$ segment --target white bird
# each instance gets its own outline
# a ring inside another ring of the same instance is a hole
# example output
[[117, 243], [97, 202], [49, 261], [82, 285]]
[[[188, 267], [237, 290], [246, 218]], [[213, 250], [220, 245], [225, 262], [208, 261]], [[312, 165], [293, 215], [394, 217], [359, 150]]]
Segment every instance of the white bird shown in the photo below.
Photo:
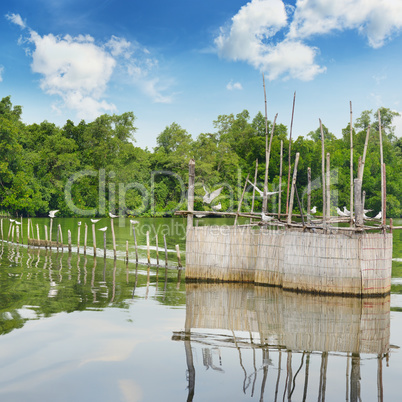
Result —
[[209, 204], [217, 197], [218, 197], [223, 189], [223, 187], [221, 187], [211, 193], [208, 192], [204, 185], [203, 184], [203, 188], [205, 192], [205, 194], [203, 197], [203, 202]]
[[363, 219], [368, 220], [368, 219], [372, 219], [372, 218], [368, 216], [364, 213], [363, 214]]
[[195, 214], [195, 217], [198, 218], [202, 218], [206, 215], [200, 214]]
[[217, 211], [222, 209], [222, 206], [220, 202], [216, 205], [211, 207], [213, 208], [211, 209], [215, 209], [213, 210]]
[[81, 221], [79, 221], [78, 224], [78, 226], [81, 226]]
[[382, 211], [381, 211], [372, 219], [382, 219]]
[[94, 223], [96, 223], [100, 221], [102, 219], [92, 219], [91, 217], [91, 222]]
[[268, 222], [273, 220], [274, 218], [273, 216], [269, 216], [262, 212], [262, 221], [264, 222]]
[[[260, 195], [261, 196], [263, 196], [264, 193], [256, 186], [251, 182], [248, 179], [248, 181], [255, 189]], [[279, 191], [276, 191], [272, 192], [267, 192], [267, 196], [269, 196], [279, 193]]]
[[365, 214], [370, 212], [374, 210], [370, 209], [364, 209], [363, 211]]
[[139, 223], [139, 221], [134, 220], [130, 220], [130, 223], [134, 225]]
[[119, 215], [115, 215], [110, 212], [109, 213], [110, 218], [117, 218], [118, 216]]
[[346, 214], [342, 211], [341, 211], [339, 207], [337, 207], [337, 211], [338, 215], [343, 217], [347, 217], [348, 215]]
[[21, 222], [19, 221], [15, 221], [15, 224], [20, 225], [21, 225]]
[[99, 231], [106, 232], [107, 229], [107, 225], [106, 227], [98, 229]]
[[317, 211], [317, 206], [313, 206], [315, 207], [311, 208], [310, 212], [311, 214], [315, 214]]
[[51, 218], [55, 218], [57, 212], [59, 212], [59, 210], [53, 210], [49, 211], [49, 217]]
[[10, 218], [9, 220], [11, 223], [15, 222], [15, 220]]
[[346, 216], [350, 216], [350, 211], [346, 209], [346, 206], [344, 206], [343, 209], [343, 211]]

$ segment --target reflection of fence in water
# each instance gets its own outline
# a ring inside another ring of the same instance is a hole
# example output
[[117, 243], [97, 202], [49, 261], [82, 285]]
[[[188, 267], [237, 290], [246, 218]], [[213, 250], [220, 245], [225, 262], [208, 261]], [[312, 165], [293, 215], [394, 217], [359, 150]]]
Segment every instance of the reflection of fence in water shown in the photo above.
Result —
[[[268, 366], [264, 360], [269, 361], [269, 351], [275, 350], [279, 356], [277, 364], [286, 367], [286, 378], [285, 391], [289, 396], [294, 392], [295, 376], [305, 376], [305, 387], [307, 387], [309, 362], [311, 354], [321, 355], [321, 365], [319, 375], [319, 398], [325, 399], [328, 356], [343, 354], [346, 359], [347, 391], [352, 401], [360, 397], [360, 354], [368, 354], [379, 361], [377, 377], [378, 395], [382, 395], [382, 358], [388, 356], [390, 332], [390, 297], [366, 299], [331, 296], [326, 297], [308, 294], [297, 294], [276, 288], [231, 284], [187, 284], [186, 313], [185, 331], [174, 334], [173, 339], [185, 341], [186, 353], [189, 375], [189, 400], [194, 395], [195, 383], [195, 369], [193, 361], [191, 342], [196, 343], [212, 349], [230, 347], [238, 348], [239, 354], [239, 362], [245, 374], [243, 390], [250, 381], [251, 376], [247, 373], [242, 361], [241, 352], [247, 349], [262, 350], [264, 380]], [[292, 353], [302, 353], [300, 367], [292, 372]], [[276, 394], [278, 392], [280, 370], [279, 366]], [[305, 364], [305, 374], [298, 374]], [[307, 394], [307, 388], [301, 392]], [[281, 355], [286, 351], [286, 356]]]

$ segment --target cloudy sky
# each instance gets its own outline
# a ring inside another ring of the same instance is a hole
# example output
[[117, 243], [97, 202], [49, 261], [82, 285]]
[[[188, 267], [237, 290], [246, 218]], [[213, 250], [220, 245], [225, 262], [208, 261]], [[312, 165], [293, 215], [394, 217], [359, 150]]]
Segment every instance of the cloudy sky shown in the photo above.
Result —
[[[240, 112], [247, 108], [253, 118], [258, 111], [264, 111], [262, 73], [266, 81], [269, 120], [278, 112], [278, 122], [290, 126], [293, 96], [296, 91], [296, 104], [293, 129], [293, 136], [304, 135], [317, 128], [319, 118], [337, 137], [350, 120], [349, 104], [351, 100], [355, 119], [364, 110], [377, 109], [380, 105], [402, 113], [402, 0], [301, 0], [293, 1], [271, 0], [145, 0], [3, 0], [0, 5], [0, 97], [11, 95], [12, 104], [23, 106], [23, 121], [27, 123], [49, 121], [63, 127], [68, 118], [77, 123], [82, 119], [89, 122], [101, 114], [135, 112], [137, 129], [137, 146], [154, 148], [158, 134], [174, 121], [195, 137], [202, 132], [214, 132], [213, 121], [220, 115]], [[402, 135], [402, 117], [396, 121], [398, 137]]]

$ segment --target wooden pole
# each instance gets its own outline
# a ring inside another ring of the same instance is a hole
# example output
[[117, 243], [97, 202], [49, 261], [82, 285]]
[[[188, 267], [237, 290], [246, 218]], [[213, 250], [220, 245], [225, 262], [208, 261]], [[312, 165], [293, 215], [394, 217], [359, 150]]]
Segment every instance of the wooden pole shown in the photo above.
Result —
[[80, 241], [80, 226], [78, 226], [77, 241], [77, 252], [79, 255]]
[[[188, 211], [193, 213], [194, 209], [194, 199], [195, 177], [195, 161], [194, 159], [190, 159], [189, 164], [189, 174], [188, 195]], [[190, 213], [187, 216], [187, 230], [188, 230], [193, 227], [193, 215], [194, 214]]]
[[[31, 220], [32, 219], [28, 218], [27, 223], [27, 235], [28, 243], [29, 245], [30, 235], [30, 224]], [[2, 219], [1, 221], [1, 233], [2, 231]]]
[[49, 247], [48, 246], [48, 229], [47, 225], [44, 225], [45, 233], [45, 248]]
[[138, 263], [138, 253], [137, 242], [135, 229], [134, 225], [132, 226], [133, 230], [134, 243], [135, 247], [136, 263]]
[[20, 240], [20, 228], [17, 224], [16, 229], [16, 243], [18, 244]]
[[3, 229], [3, 219], [2, 217], [0, 221], [1, 231], [1, 237], [2, 241], [4, 240]]
[[93, 244], [93, 251], [95, 257], [96, 255], [96, 238], [95, 225], [93, 222], [92, 226], [92, 230]]
[[9, 241], [11, 234], [11, 232], [13, 224], [12, 222], [9, 222], [9, 229], [8, 231], [7, 242]]
[[297, 174], [297, 168], [300, 154], [296, 153], [295, 161], [294, 166], [293, 176], [289, 204], [289, 209], [287, 219], [287, 224], [291, 224], [294, 199], [294, 195], [296, 182]]
[[11, 242], [14, 243], [14, 235], [15, 227], [13, 224], [11, 231]]
[[68, 252], [71, 253], [72, 249], [71, 231], [68, 229], [67, 233], [68, 237]]
[[178, 267], [181, 268], [182, 268], [182, 266], [180, 252], [179, 244], [176, 244], [176, 250], [178, 262]]
[[248, 181], [249, 177], [249, 175], [248, 173], [245, 183], [241, 197], [238, 207], [237, 213], [235, 218], [234, 225], [235, 227], [237, 224], [238, 215], [240, 212], [243, 200], [247, 186]]
[[40, 237], [39, 224], [36, 224], [37, 234], [38, 245], [40, 245]]
[[287, 191], [286, 210], [286, 214], [288, 214], [289, 204], [289, 196], [290, 182], [291, 162], [291, 155], [292, 135], [292, 131], [293, 121], [295, 102], [296, 92], [294, 92], [293, 102], [292, 113], [291, 124], [290, 128], [289, 141], [288, 163], [288, 172]]
[[168, 254], [167, 247], [166, 236], [164, 233], [163, 237], [164, 241], [165, 257], [165, 266], [167, 269], [168, 263]]
[[126, 262], [128, 262], [129, 256], [129, 248], [128, 239], [126, 242]]
[[353, 200], [354, 192], [353, 187], [354, 183], [353, 166], [353, 153], [354, 155], [353, 148], [354, 148], [353, 141], [353, 130], [352, 107], [352, 103], [350, 100], [350, 209], [349, 207], [350, 213], [350, 226], [353, 226], [353, 210], [354, 212], [353, 204]]
[[[255, 188], [257, 184], [258, 165], [258, 157], [256, 160], [255, 170], [254, 181], [253, 193], [252, 198], [251, 213], [255, 212], [254, 211], [255, 193]], [[250, 218], [250, 225], [252, 222], [252, 218]]]
[[273, 135], [276, 123], [276, 121], [278, 114], [276, 114], [274, 120], [271, 131], [269, 145], [268, 144], [268, 149], [266, 152], [266, 160], [265, 173], [264, 182], [263, 203], [263, 212], [266, 213], [267, 211], [267, 203], [268, 183], [268, 178], [269, 166], [270, 156], [272, 144]]
[[356, 226], [363, 226], [363, 214], [362, 193], [362, 182], [360, 179], [356, 178], [354, 181], [354, 201]]
[[63, 239], [61, 225], [60, 223], [58, 226], [58, 228], [60, 235], [60, 240], [62, 251], [63, 253]]
[[364, 148], [362, 162], [360, 170], [359, 168], [358, 176], [362, 181], [363, 179], [364, 169], [366, 157], [367, 152], [368, 144], [370, 130], [370, 126], [369, 124], [366, 135]]
[[32, 221], [32, 219], [30, 223], [31, 225], [31, 229], [32, 237], [35, 238], [34, 234], [34, 230]]
[[329, 219], [331, 215], [330, 212], [330, 167], [330, 153], [327, 153], [326, 156], [326, 169], [327, 167], [326, 174], [326, 215]]
[[113, 246], [114, 258], [115, 260], [117, 256], [116, 255], [116, 243], [114, 227], [114, 220], [115, 219], [111, 218], [111, 226], [112, 236]]
[[147, 251], [147, 256], [148, 266], [150, 263], [150, 246], [149, 231], [147, 231], [146, 234]]
[[281, 204], [282, 184], [282, 180], [283, 160], [283, 140], [281, 140], [280, 153], [280, 163], [279, 182], [279, 189], [278, 187], [279, 192], [278, 197], [278, 220], [280, 220], [281, 216]]
[[322, 123], [320, 118], [319, 121], [321, 134], [322, 150], [322, 156], [321, 154], [322, 160], [322, 185], [323, 205], [322, 212], [323, 220], [324, 225], [326, 222], [326, 202], [325, 187], [326, 189], [325, 182], [325, 154], [324, 135]]
[[87, 241], [88, 230], [88, 226], [85, 222], [84, 233], [84, 255], [86, 255]]
[[381, 175], [381, 203], [382, 221], [384, 225], [385, 219], [384, 221], [385, 215], [385, 194], [384, 189], [385, 191], [384, 184], [384, 169], [383, 152], [382, 131], [382, 127], [380, 110], [378, 110], [378, 116], [379, 132], [380, 152]]
[[23, 240], [23, 219], [21, 215], [20, 221], [21, 225], [20, 223], [21, 230], [20, 228], [21, 243], [22, 245], [24, 241]]
[[104, 252], [104, 259], [106, 259], [107, 249], [106, 235], [106, 231], [103, 232], [103, 236]]
[[59, 251], [59, 227], [57, 227], [56, 239], [57, 249], [57, 254]]
[[156, 249], [156, 254], [157, 266], [159, 266], [159, 257], [158, 242], [158, 236], [156, 233], [155, 237]]
[[51, 250], [52, 233], [53, 222], [53, 218], [50, 219], [50, 224], [49, 239], [49, 246]]
[[387, 165], [383, 164], [383, 170], [382, 168], [383, 177], [382, 200], [382, 205], [383, 209], [382, 216], [382, 223], [384, 227], [386, 224], [386, 166]]
[[308, 182], [307, 187], [307, 220], [309, 224], [311, 221], [311, 167], [308, 167], [307, 172], [307, 178]]

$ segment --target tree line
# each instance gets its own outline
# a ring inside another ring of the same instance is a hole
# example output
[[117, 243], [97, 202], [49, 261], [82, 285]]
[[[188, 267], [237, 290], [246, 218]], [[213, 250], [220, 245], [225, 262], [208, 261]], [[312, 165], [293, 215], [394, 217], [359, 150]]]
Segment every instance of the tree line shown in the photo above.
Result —
[[[207, 210], [212, 207], [203, 203], [204, 187], [209, 191], [223, 186], [223, 190], [217, 201], [221, 202], [222, 210], [236, 210], [248, 173], [252, 182], [257, 161], [257, 186], [262, 190], [264, 181], [266, 130], [272, 131], [272, 121], [267, 122], [260, 111], [252, 118], [246, 109], [237, 114], [219, 115], [214, 122], [214, 132], [200, 134], [195, 138], [174, 121], [157, 136], [157, 146], [152, 150], [135, 147], [135, 115], [131, 112], [115, 115], [103, 114], [88, 124], [83, 120], [76, 125], [69, 119], [62, 128], [47, 121], [37, 124], [26, 124], [21, 121], [22, 107], [12, 105], [10, 96], [3, 98], [0, 103], [0, 208], [3, 214], [30, 216], [46, 216], [49, 210], [59, 209], [59, 216], [77, 216], [84, 211], [91, 215], [104, 215], [109, 212], [143, 216], [170, 216], [177, 210], [186, 208], [186, 187], [188, 180], [188, 163], [191, 157], [195, 159], [196, 167], [195, 210]], [[381, 208], [381, 186], [379, 140], [379, 124], [377, 111], [366, 110], [353, 122], [354, 178], [357, 174], [359, 159], [362, 155], [367, 131], [370, 125], [370, 136], [364, 170], [363, 189], [366, 193], [365, 207], [378, 212]], [[384, 160], [386, 165], [387, 217], [402, 217], [402, 139], [395, 136], [393, 120], [398, 114], [387, 108], [380, 107]], [[306, 207], [307, 168], [310, 167], [313, 181], [312, 204], [317, 206], [318, 211], [322, 211], [321, 164], [321, 132], [320, 127], [291, 141], [291, 157], [293, 163], [296, 152], [300, 153], [297, 181], [297, 188], [302, 201], [302, 209]], [[331, 156], [331, 203], [334, 215], [336, 206], [349, 205], [350, 191], [350, 123], [346, 123], [339, 139], [323, 125], [325, 149]], [[280, 123], [274, 126], [269, 165], [269, 191], [278, 190], [280, 173], [280, 147], [283, 142], [282, 200], [286, 200], [289, 152], [289, 128]], [[243, 203], [243, 211], [250, 210], [252, 189], [249, 184]], [[276, 212], [278, 207], [278, 195], [269, 198], [268, 211]], [[253, 210], [261, 211], [262, 197], [257, 192]], [[282, 201], [282, 213], [287, 202]], [[66, 187], [71, 193], [66, 197]]]

